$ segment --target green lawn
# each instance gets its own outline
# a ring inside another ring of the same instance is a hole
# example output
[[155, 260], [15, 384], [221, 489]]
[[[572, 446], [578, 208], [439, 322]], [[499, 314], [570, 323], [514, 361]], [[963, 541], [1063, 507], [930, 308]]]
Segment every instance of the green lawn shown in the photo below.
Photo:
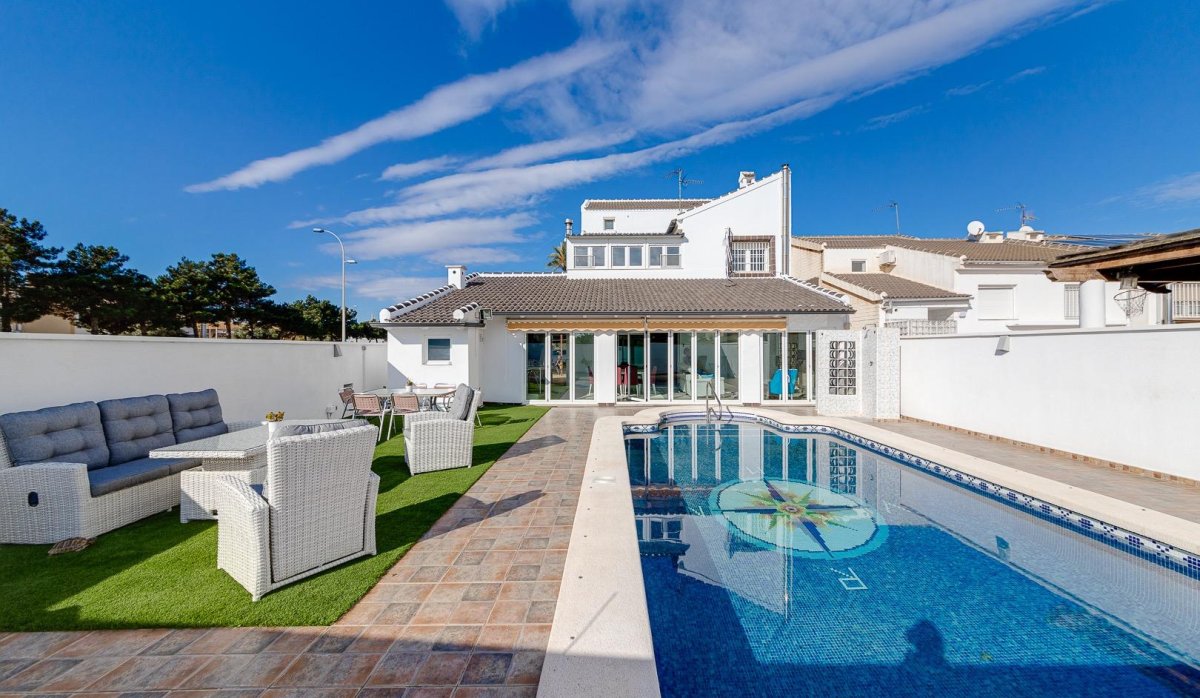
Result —
[[345, 613], [480, 476], [546, 412], [545, 408], [525, 406], [485, 407], [480, 413], [483, 426], [475, 429], [474, 467], [410, 476], [403, 463], [403, 439], [397, 436], [377, 448], [373, 468], [382, 477], [377, 510], [377, 556], [361, 559], [271, 593], [253, 604], [249, 593], [216, 566], [217, 522], [179, 523], [177, 510], [161, 514], [100, 536], [91, 547], [81, 552], [48, 557], [49, 546], [0, 545], [0, 631], [167, 627], [328, 625]]

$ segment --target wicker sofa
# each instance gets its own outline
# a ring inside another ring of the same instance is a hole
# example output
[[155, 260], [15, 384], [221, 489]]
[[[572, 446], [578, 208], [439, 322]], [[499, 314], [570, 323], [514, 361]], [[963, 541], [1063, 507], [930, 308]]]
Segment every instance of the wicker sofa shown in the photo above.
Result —
[[432, 471], [472, 466], [474, 424], [477, 411], [482, 402], [482, 391], [461, 383], [457, 388], [446, 412], [432, 411], [406, 415], [404, 425], [405, 452], [409, 470], [412, 475]]
[[323, 425], [282, 425], [268, 445], [266, 475], [260, 487], [228, 475], [217, 477], [216, 494], [218, 525], [217, 565], [250, 592], [254, 602], [265, 594], [355, 558], [376, 553], [375, 526], [376, 504], [380, 479], [371, 469], [378, 429], [362, 420], [348, 420]]
[[223, 421], [218, 394], [212, 390], [78, 403], [32, 411], [0, 415], [0, 543], [45, 544], [77, 537], [90, 538], [179, 505], [181, 471], [201, 465], [198, 459], [149, 459], [149, 450], [253, 426], [254, 422], [228, 423]]

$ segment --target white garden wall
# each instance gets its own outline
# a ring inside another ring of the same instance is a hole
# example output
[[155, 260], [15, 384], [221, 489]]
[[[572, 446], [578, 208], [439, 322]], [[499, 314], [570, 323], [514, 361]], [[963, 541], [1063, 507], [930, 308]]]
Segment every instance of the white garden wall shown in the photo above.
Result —
[[[1200, 459], [1195, 458], [1192, 436], [1200, 419], [1200, 371], [1196, 370], [1200, 349], [1200, 327], [1178, 325], [1130, 329], [1120, 328], [916, 337], [901, 339], [901, 411], [902, 415], [1183, 477], [1200, 479]], [[1008, 352], [997, 351], [1002, 337], [1007, 337]]]
[[[350, 343], [191, 339], [0, 333], [0, 413], [36, 409], [75, 402], [216, 388], [227, 420], [261, 419], [267, 411], [283, 410], [289, 418], [324, 418], [327, 406], [342, 411], [336, 393], [345, 382], [363, 389], [383, 387], [386, 379], [386, 346], [382, 343]], [[335, 355], [335, 346], [340, 348], [341, 357]]]

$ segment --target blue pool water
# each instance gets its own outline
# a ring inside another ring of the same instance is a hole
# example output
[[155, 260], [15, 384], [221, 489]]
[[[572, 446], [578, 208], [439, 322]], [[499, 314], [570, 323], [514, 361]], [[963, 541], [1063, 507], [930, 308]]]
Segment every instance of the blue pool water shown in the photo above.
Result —
[[664, 696], [916, 696], [939, 695], [1072, 696], [1200, 695], [1200, 579], [1173, 568], [832, 436], [781, 434], [756, 423], [672, 423], [655, 433], [626, 435], [626, 446], [646, 591], [661, 689]]

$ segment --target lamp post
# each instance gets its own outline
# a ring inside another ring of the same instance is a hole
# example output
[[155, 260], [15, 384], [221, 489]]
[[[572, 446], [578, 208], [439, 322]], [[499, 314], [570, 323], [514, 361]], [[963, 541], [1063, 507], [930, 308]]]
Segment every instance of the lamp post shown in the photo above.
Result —
[[338, 242], [341, 253], [341, 341], [346, 342], [346, 264], [356, 264], [355, 260], [346, 258], [344, 246], [339, 236], [334, 233], [323, 228], [313, 228], [313, 232], [319, 234], [328, 234], [334, 237]]

